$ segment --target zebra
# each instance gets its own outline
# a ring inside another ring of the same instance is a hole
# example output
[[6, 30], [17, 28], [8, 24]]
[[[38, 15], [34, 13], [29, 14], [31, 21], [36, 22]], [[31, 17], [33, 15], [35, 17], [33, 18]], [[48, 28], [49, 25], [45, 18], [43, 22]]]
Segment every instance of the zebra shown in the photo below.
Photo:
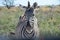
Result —
[[[37, 18], [35, 17], [35, 15], [34, 15], [34, 9], [37, 8], [37, 3], [35, 2], [32, 7], [30, 6], [30, 2], [28, 1], [28, 7], [25, 6], [22, 6], [24, 8], [26, 9], [25, 14], [23, 16], [20, 16], [19, 20], [18, 25], [17, 24], [16, 31], [15, 31], [15, 35], [14, 36], [16, 40], [39, 40], [39, 36], [41, 36], [39, 35], [39, 28], [38, 29]], [[21, 6], [21, 5], [20, 6]]]

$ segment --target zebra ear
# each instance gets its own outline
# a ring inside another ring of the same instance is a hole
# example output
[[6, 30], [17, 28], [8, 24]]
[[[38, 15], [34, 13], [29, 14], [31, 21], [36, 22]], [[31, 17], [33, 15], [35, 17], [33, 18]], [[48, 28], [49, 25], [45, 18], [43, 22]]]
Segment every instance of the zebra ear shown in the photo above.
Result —
[[19, 4], [19, 7], [24, 8], [28, 8], [25, 6], [21, 6], [23, 5]]
[[37, 2], [35, 2], [34, 4], [33, 2], [33, 7], [34, 9], [37, 8]]
[[19, 8], [24, 11], [28, 8], [27, 7], [20, 4], [19, 3]]
[[39, 8], [40, 6], [39, 7], [36, 1], [35, 4], [34, 2], [32, 7], [35, 9], [35, 8]]
[[30, 2], [28, 0], [28, 8], [30, 8]]

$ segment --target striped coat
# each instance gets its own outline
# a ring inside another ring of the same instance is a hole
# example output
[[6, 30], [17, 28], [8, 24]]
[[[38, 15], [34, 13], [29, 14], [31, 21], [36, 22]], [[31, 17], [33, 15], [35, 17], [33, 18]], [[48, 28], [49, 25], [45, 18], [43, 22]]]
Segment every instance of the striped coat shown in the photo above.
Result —
[[37, 39], [39, 36], [39, 31], [37, 23], [37, 19], [34, 15], [33, 17], [30, 17], [29, 22], [32, 27], [33, 25], [33, 30], [34, 30], [31, 34], [27, 33], [24, 33], [25, 30], [24, 30], [26, 27], [27, 23], [27, 19], [23, 17], [24, 18], [21, 18], [18, 24], [16, 29], [16, 33], [15, 34], [17, 35], [15, 35], [17, 39]]

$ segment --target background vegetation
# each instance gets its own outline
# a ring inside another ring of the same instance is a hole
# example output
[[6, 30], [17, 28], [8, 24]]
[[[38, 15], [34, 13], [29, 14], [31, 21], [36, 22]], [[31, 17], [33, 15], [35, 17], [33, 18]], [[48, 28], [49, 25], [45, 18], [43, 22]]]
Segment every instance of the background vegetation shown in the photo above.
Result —
[[[45, 36], [52, 37], [50, 36], [57, 37], [59, 36], [60, 38], [60, 6], [58, 5], [56, 6], [42, 6], [38, 9], [36, 9], [36, 14], [35, 14], [38, 20], [38, 24], [40, 31], [40, 33], [42, 37]], [[0, 34], [7, 34], [12, 31], [13, 32], [14, 32], [18, 22], [20, 16], [24, 13], [23, 10], [22, 10], [18, 7], [13, 7], [10, 9], [5, 8], [7, 7], [0, 7]]]

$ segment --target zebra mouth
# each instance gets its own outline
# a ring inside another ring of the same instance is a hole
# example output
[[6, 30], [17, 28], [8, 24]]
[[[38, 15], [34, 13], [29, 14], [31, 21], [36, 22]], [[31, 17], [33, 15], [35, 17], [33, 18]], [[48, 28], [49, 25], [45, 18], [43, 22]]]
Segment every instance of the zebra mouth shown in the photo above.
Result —
[[30, 34], [31, 33], [33, 32], [33, 29], [29, 27], [27, 27], [26, 30], [26, 32]]
[[26, 27], [26, 32], [28, 33], [32, 33], [33, 29], [33, 28], [30, 24], [28, 20]]

